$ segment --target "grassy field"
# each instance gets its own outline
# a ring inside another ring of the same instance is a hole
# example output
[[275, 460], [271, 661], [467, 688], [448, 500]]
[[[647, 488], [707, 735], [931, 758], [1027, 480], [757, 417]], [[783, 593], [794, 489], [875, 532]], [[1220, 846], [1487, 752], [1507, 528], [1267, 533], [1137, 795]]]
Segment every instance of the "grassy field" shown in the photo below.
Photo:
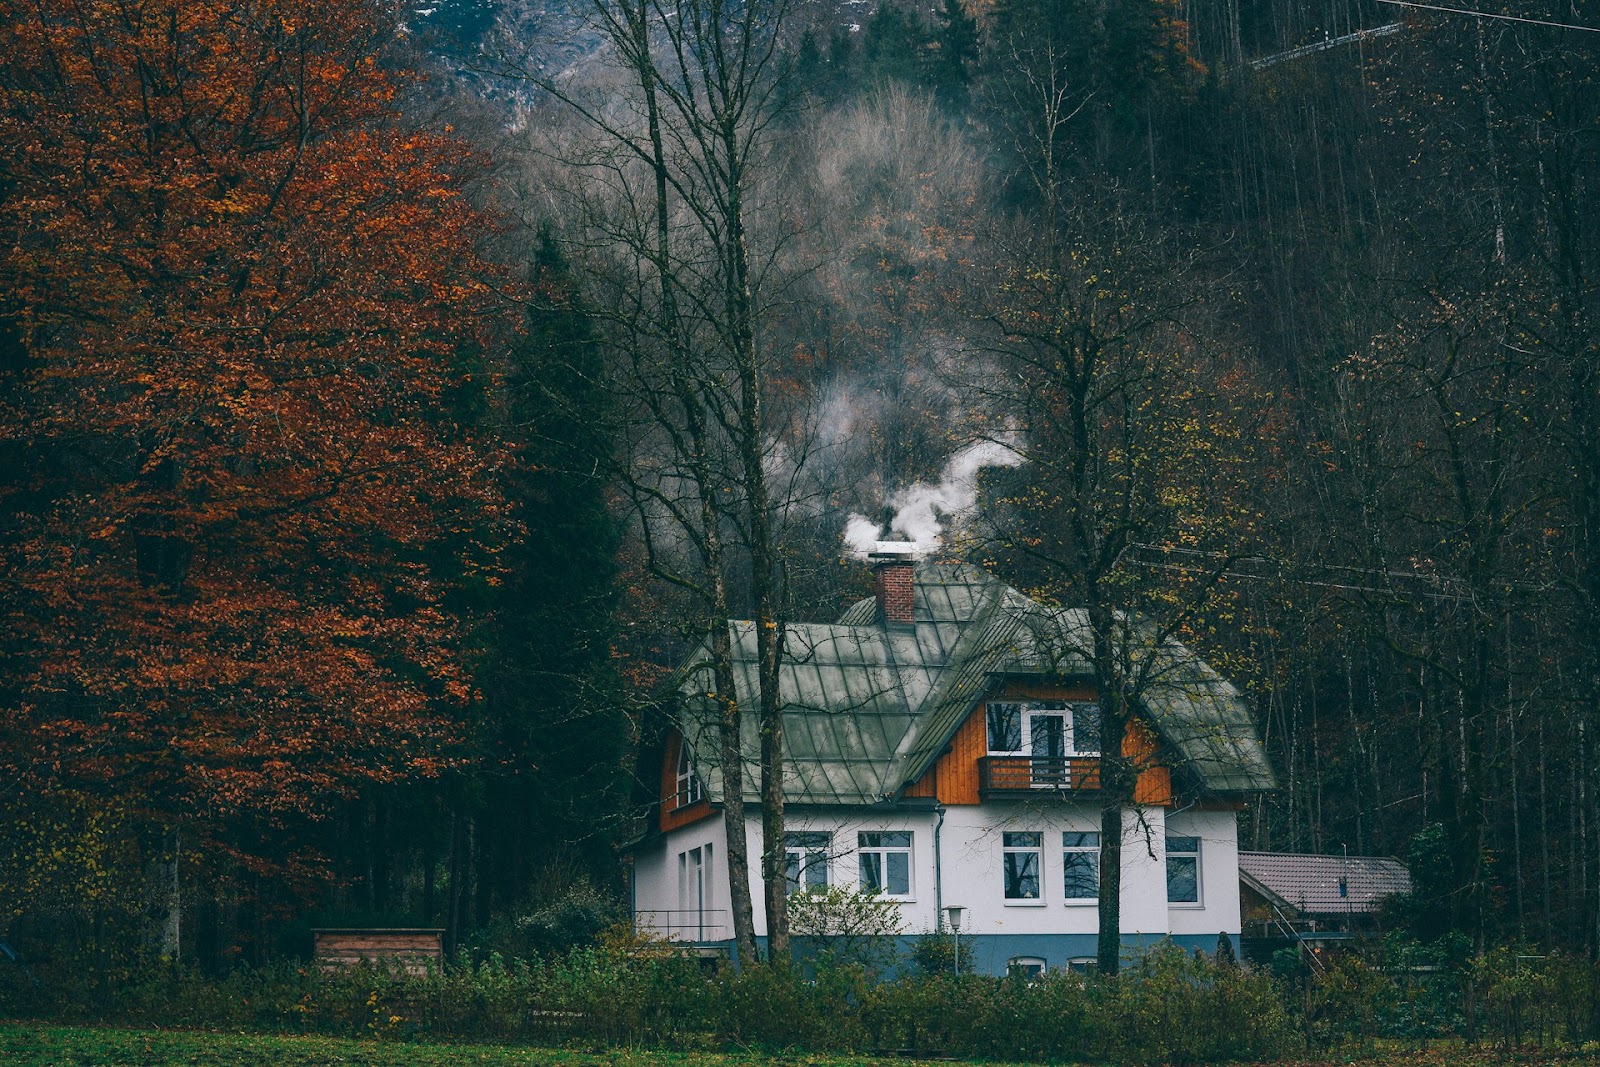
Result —
[[[150, 1031], [0, 1022], [0, 1066], [9, 1067], [281, 1067], [719, 1067], [912, 1067], [913, 1061], [893, 1057], [867, 1058], [791, 1055], [662, 1052], [628, 1049], [589, 1051], [465, 1044], [454, 1045], [350, 1040], [311, 1036], [258, 1035], [193, 1031]], [[1489, 1049], [1473, 1050], [1440, 1046], [1425, 1052], [1405, 1051], [1299, 1060], [1281, 1067], [1486, 1067], [1514, 1063], [1527, 1065], [1597, 1063], [1600, 1058], [1543, 1054], [1512, 1055]]]

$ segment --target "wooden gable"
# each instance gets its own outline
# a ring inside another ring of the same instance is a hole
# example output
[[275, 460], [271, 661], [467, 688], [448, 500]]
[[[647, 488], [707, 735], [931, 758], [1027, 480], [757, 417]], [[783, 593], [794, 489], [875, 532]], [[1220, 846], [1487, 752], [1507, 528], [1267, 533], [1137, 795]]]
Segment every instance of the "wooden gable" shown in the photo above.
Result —
[[677, 784], [677, 769], [684, 742], [682, 734], [674, 728], [667, 737], [660, 770], [658, 816], [659, 830], [665, 832], [695, 823], [714, 814], [713, 807], [703, 794], [699, 799], [680, 805]]
[[[1026, 686], [1012, 683], [977, 704], [953, 736], [949, 746], [929, 771], [905, 789], [904, 796], [937, 798], [944, 805], [974, 805], [981, 802], [980, 760], [987, 756], [987, 709], [989, 700], [1053, 700], [1093, 702], [1097, 695], [1092, 687]], [[1173, 800], [1170, 768], [1156, 762], [1157, 744], [1153, 733], [1145, 724], [1135, 719], [1123, 741], [1123, 755], [1141, 768], [1135, 787], [1134, 803], [1147, 806], [1170, 806]]]

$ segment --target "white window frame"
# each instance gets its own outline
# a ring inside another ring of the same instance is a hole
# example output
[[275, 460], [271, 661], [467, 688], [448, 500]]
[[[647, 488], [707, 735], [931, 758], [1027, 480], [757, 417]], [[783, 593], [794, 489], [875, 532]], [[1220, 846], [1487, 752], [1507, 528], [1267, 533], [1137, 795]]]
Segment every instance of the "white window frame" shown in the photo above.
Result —
[[[1066, 875], [1067, 859], [1068, 855], [1091, 855], [1094, 861], [1096, 892], [1092, 897], [1063, 897], [1064, 903], [1070, 906], [1083, 905], [1097, 905], [1099, 900], [1100, 874], [1099, 864], [1100, 852], [1100, 833], [1096, 831], [1063, 831], [1062, 842], [1063, 872], [1063, 894], [1070, 887]], [[1069, 837], [1091, 840], [1068, 844]]]
[[[1092, 750], [1078, 750], [1076, 724], [1080, 715], [1099, 715], [1098, 705], [1094, 702], [1062, 700], [1011, 701], [989, 701], [989, 705], [1015, 705], [1018, 710], [1020, 748], [1012, 749], [987, 748], [988, 755], [1015, 756], [1030, 756], [1032, 752], [1032, 731], [1034, 718], [1057, 717], [1064, 719], [1063, 730], [1064, 757], [1096, 758], [1102, 755], [1098, 747]], [[985, 710], [985, 734], [986, 746], [991, 745], [987, 704]]]
[[692, 758], [689, 747], [686, 742], [680, 739], [676, 769], [674, 810], [691, 806], [704, 798], [703, 785], [694, 770]]
[[[813, 892], [826, 890], [831, 883], [829, 868], [832, 845], [832, 834], [825, 831], [790, 831], [785, 833], [785, 873], [789, 893]], [[821, 884], [813, 883], [809, 876], [814, 871], [821, 871]]]
[[1025, 981], [1032, 982], [1042, 980], [1047, 970], [1047, 962], [1043, 958], [1034, 956], [1018, 956], [1010, 958], [1007, 962], [1007, 977], [1021, 976]]
[[[1192, 834], [1178, 834], [1168, 833], [1165, 838], [1165, 848], [1164, 865], [1167, 877], [1168, 900], [1169, 906], [1175, 908], [1200, 909], [1204, 907], [1202, 844], [1200, 836]], [[1171, 896], [1171, 865], [1174, 857], [1193, 860], [1194, 868], [1195, 897], [1193, 901], [1174, 901]], [[1174, 850], [1172, 846], [1174, 841], [1190, 841], [1194, 843], [1192, 851]]]
[[[861, 892], [871, 892], [863, 869], [868, 857], [877, 856], [880, 884], [876, 893], [886, 899], [901, 901], [914, 901], [916, 885], [914, 858], [914, 830], [883, 830], [859, 831], [857, 837], [858, 879]], [[890, 891], [887, 884], [890, 856], [898, 854], [905, 855], [906, 871], [906, 893], [898, 894]], [[877, 844], [867, 844], [867, 836], [879, 836], [888, 834], [904, 835], [906, 841], [905, 845]]]
[[[1002, 831], [1002, 864], [1001, 868], [1003, 901], [1006, 907], [1040, 907], [1046, 904], [1046, 890], [1045, 867], [1043, 861], [1043, 833], [1038, 831]], [[1032, 855], [1034, 863], [1038, 894], [1032, 897], [1014, 897], [1010, 895], [1007, 874], [1010, 858], [1014, 856]], [[1032, 844], [1013, 843], [1011, 838], [1032, 838]]]
[[683, 917], [683, 923], [673, 923], [674, 927], [694, 931], [694, 940], [704, 940], [708, 927], [714, 926], [712, 853], [713, 845], [708, 842], [679, 853], [679, 912]]

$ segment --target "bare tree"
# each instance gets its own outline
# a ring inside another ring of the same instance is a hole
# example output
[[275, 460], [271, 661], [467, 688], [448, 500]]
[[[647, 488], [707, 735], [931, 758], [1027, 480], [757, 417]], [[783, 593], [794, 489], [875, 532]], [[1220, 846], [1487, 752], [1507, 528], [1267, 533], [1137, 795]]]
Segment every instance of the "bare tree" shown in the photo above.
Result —
[[757, 957], [745, 840], [744, 757], [739, 745], [740, 706], [730, 625], [737, 579], [754, 618], [758, 665], [755, 703], [760, 735], [760, 794], [765, 847], [760, 859], [771, 955], [788, 953], [783, 856], [783, 723], [778, 671], [782, 650], [780, 549], [773, 487], [763, 331], [764, 301], [775, 238], [757, 231], [759, 174], [783, 97], [780, 40], [789, 0], [592, 0], [587, 23], [599, 35], [614, 81], [602, 87], [560, 82], [512, 64], [509, 71], [547, 92], [583, 121], [587, 136], [562, 150], [562, 161], [581, 175], [574, 197], [591, 261], [610, 259], [599, 300], [619, 356], [615, 386], [637, 416], [623, 480], [638, 512], [652, 572], [699, 601], [719, 713], [719, 751], [735, 939], [743, 959]]

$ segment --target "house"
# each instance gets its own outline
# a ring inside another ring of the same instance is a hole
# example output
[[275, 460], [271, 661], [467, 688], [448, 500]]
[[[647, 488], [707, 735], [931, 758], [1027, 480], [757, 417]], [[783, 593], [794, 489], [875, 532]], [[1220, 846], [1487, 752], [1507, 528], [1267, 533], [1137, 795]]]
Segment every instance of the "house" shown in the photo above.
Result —
[[1380, 911], [1388, 898], [1411, 892], [1410, 871], [1398, 860], [1387, 857], [1249, 852], [1239, 852], [1239, 869], [1244, 957], [1264, 962], [1278, 949], [1295, 946], [1319, 954], [1335, 944], [1379, 932]]
[[[837, 885], [875, 890], [899, 902], [904, 934], [932, 932], [950, 905], [963, 906], [962, 949], [983, 973], [1059, 967], [1093, 959], [1097, 946], [1100, 813], [1096, 694], [1081, 649], [1086, 631], [1084, 613], [1042, 606], [973, 565], [920, 562], [880, 544], [875, 595], [853, 604], [836, 623], [791, 624], [786, 630], [781, 682], [787, 750], [785, 851], [793, 890]], [[1185, 946], [1214, 950], [1220, 933], [1240, 934], [1236, 815], [1246, 797], [1276, 785], [1245, 704], [1230, 685], [1179, 643], [1169, 641], [1151, 653], [1152, 678], [1123, 752], [1138, 762], [1136, 804], [1124, 813], [1122, 936], [1132, 946], [1170, 937]], [[659, 787], [648, 831], [632, 850], [634, 915], [639, 928], [706, 948], [732, 945], [725, 849], [728, 832], [744, 832], [754, 869], [762, 852], [754, 712], [744, 714], [747, 826], [730, 828], [723, 817], [709, 664], [692, 657], [675, 680], [676, 722], [656, 752]], [[755, 637], [750, 622], [730, 623], [741, 701], [755, 690]], [[751, 871], [757, 938], [766, 936], [758, 870]]]

